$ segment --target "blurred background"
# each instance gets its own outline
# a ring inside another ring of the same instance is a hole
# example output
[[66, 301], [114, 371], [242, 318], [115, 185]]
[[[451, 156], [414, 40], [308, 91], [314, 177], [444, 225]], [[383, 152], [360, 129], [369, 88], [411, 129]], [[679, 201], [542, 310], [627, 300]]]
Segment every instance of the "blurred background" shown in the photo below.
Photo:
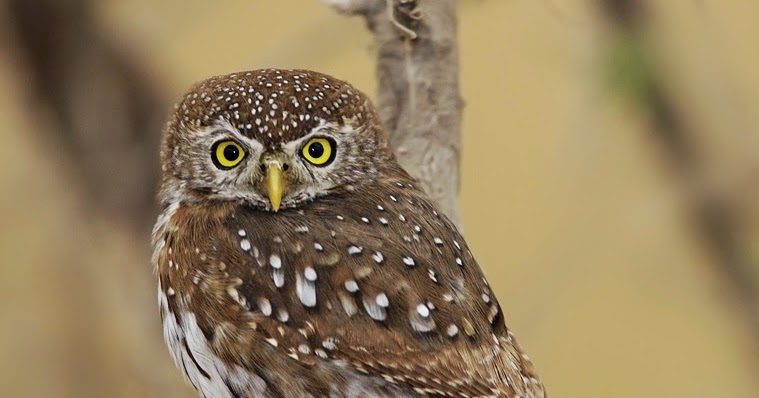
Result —
[[[462, 213], [466, 236], [504, 306], [507, 321], [535, 363], [552, 397], [759, 397], [759, 69], [759, 4], [753, 1], [681, 0], [463, 0], [459, 2], [461, 83], [464, 97]], [[317, 0], [229, 0], [221, 2], [174, 0], [0, 0], [0, 246], [0, 384], [3, 397], [194, 397], [172, 365], [163, 344], [149, 260], [148, 234], [154, 217], [153, 194], [158, 168], [156, 143], [170, 104], [193, 82], [211, 75], [264, 67], [311, 68], [345, 79], [371, 94], [375, 93], [373, 42], [361, 19], [339, 15]]]

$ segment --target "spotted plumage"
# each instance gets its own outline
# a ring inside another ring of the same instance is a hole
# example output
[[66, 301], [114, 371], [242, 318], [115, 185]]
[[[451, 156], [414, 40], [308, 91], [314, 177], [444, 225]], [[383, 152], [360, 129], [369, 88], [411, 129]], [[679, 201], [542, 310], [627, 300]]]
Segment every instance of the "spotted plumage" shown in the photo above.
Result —
[[458, 231], [396, 162], [373, 107], [365, 96], [343, 81], [310, 71], [263, 70], [212, 78], [195, 86], [177, 106], [166, 128], [162, 148], [163, 178], [159, 197], [162, 209], [153, 233], [154, 260], [159, 280], [159, 301], [165, 337], [175, 363], [204, 398], [263, 397], [544, 397], [544, 391], [531, 365], [504, 324], [502, 311], [479, 267]]

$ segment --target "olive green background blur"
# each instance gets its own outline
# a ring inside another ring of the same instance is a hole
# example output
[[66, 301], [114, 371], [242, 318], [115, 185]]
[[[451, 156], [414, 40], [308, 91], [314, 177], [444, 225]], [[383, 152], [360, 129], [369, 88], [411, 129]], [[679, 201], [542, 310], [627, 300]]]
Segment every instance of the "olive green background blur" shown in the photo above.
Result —
[[[759, 397], [759, 332], [745, 297], [755, 297], [759, 246], [759, 4], [752, 1], [638, 1], [646, 10], [643, 21], [632, 27], [609, 16], [592, 0], [463, 0], [459, 2], [461, 86], [465, 98], [461, 204], [465, 235], [504, 307], [507, 322], [530, 355], [552, 397]], [[58, 126], [27, 86], [32, 78], [17, 44], [18, 34], [0, 27], [0, 137], [0, 385], [0, 397], [190, 397], [161, 340], [145, 225], [134, 230], [122, 219], [94, 209], [68, 148], [49, 138]], [[146, 80], [167, 99], [177, 98], [191, 83], [211, 75], [261, 67], [311, 68], [345, 79], [371, 94], [375, 93], [373, 40], [361, 19], [339, 15], [317, 0], [231, 0], [218, 2], [178, 0], [102, 0], [91, 9], [100, 32], [146, 74]], [[706, 193], [726, 203], [732, 224], [725, 235], [714, 239], [699, 228], [699, 199]], [[736, 277], [711, 242], [726, 238], [749, 269]], [[677, 160], [664, 137], [668, 126], [680, 132], [689, 145], [686, 163]], [[656, 120], [662, 101], [677, 118], [676, 128]], [[7, 27], [9, 14], [4, 10], [0, 20]], [[97, 65], [86, 72], [98, 76]]]

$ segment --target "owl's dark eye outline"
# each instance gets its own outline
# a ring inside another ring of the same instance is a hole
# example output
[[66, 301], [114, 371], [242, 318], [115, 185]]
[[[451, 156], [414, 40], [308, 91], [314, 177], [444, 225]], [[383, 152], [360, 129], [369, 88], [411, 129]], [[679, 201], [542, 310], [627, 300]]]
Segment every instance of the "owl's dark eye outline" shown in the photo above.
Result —
[[238, 165], [247, 157], [247, 153], [241, 144], [231, 139], [223, 140], [214, 143], [211, 149], [211, 155], [214, 165], [221, 170], [230, 170]]
[[302, 157], [311, 164], [320, 167], [328, 166], [335, 158], [336, 152], [336, 143], [332, 138], [326, 137], [313, 137], [302, 147], [301, 152]]

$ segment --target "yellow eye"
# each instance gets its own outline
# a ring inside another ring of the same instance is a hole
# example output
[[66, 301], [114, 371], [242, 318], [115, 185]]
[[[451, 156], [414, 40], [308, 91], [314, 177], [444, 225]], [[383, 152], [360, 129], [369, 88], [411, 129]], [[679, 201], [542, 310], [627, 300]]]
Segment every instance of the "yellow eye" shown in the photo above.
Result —
[[311, 163], [317, 166], [325, 166], [334, 160], [335, 150], [333, 140], [326, 138], [316, 137], [309, 140], [302, 150], [302, 156]]
[[241, 145], [234, 141], [230, 140], [216, 142], [212, 148], [212, 159], [214, 163], [218, 168], [226, 170], [230, 169], [238, 165], [245, 157], [246, 153]]

